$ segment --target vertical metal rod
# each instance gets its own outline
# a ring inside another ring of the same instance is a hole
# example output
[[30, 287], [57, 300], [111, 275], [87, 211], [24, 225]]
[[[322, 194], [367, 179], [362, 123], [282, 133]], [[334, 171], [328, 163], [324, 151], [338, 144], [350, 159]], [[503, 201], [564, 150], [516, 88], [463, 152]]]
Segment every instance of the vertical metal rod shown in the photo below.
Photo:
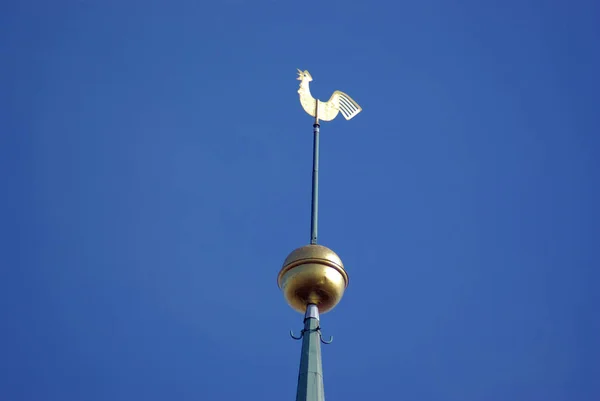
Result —
[[311, 220], [311, 244], [317, 244], [318, 220], [318, 177], [319, 155], [319, 134], [320, 126], [317, 119], [313, 126], [314, 130], [313, 149], [313, 161], [312, 184]]

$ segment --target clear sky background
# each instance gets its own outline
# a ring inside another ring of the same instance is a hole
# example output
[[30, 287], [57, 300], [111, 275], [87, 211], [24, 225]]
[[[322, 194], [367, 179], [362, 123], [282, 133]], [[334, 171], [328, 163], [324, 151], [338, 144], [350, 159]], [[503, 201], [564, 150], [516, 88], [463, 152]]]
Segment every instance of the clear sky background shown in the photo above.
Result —
[[301, 343], [290, 340], [288, 330], [300, 331], [303, 317], [287, 307], [275, 281], [286, 254], [309, 241], [312, 120], [300, 109], [295, 68], [308, 69], [313, 76], [312, 93], [323, 100], [338, 88], [353, 97], [365, 110], [349, 123], [342, 118], [322, 125], [320, 242], [339, 253], [350, 275], [350, 285], [340, 305], [321, 319], [324, 336], [335, 335], [334, 343], [323, 348], [326, 399], [330, 401], [389, 400], [440, 401], [597, 401], [600, 397], [599, 249], [600, 7], [598, 1], [210, 1], [4, 1], [0, 9], [0, 176], [2, 180], [0, 312], [0, 401], [294, 400]]

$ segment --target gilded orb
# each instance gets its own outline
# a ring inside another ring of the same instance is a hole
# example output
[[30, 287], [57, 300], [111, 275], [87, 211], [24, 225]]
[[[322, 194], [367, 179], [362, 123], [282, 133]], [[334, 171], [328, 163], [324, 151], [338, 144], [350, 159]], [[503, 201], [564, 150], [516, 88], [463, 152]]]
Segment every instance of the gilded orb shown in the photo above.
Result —
[[348, 276], [338, 255], [329, 248], [319, 245], [307, 245], [293, 251], [286, 259], [278, 276], [278, 283], [289, 305], [295, 310], [301, 313], [305, 313], [308, 304], [316, 304], [320, 313], [324, 313], [334, 308], [341, 299], [348, 284]]

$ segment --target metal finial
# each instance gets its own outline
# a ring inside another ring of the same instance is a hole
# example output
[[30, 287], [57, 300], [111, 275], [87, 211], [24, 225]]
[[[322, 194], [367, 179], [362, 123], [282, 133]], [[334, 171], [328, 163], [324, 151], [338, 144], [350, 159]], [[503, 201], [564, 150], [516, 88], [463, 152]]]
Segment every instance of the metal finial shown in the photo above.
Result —
[[311, 244], [317, 244], [318, 226], [318, 177], [320, 120], [325, 121], [330, 121], [334, 119], [340, 111], [346, 120], [350, 120], [363, 110], [350, 96], [340, 91], [335, 91], [327, 102], [323, 102], [313, 97], [310, 92], [309, 84], [313, 78], [307, 70], [303, 71], [298, 69], [298, 78], [301, 82], [298, 91], [302, 107], [308, 114], [315, 118], [313, 129], [314, 138], [313, 143], [313, 161], [312, 184], [311, 217]]
[[290, 330], [290, 336], [296, 340], [302, 340], [302, 347], [296, 401], [324, 401], [323, 376], [321, 358], [321, 344], [330, 344], [333, 340], [333, 336], [328, 340], [323, 339], [320, 327], [319, 312], [324, 313], [332, 309], [340, 300], [348, 283], [348, 275], [344, 269], [341, 259], [330, 249], [317, 244], [319, 143], [320, 121], [332, 121], [340, 111], [345, 119], [349, 120], [358, 114], [363, 109], [344, 92], [335, 91], [326, 103], [312, 97], [309, 88], [312, 77], [308, 71], [297, 70], [301, 83], [298, 91], [303, 109], [314, 118], [313, 131], [314, 136], [313, 149], [312, 191], [311, 210], [311, 239], [310, 244], [294, 250], [286, 259], [278, 276], [278, 284], [291, 307], [300, 312], [304, 312], [304, 326], [298, 337]]
[[306, 245], [293, 251], [285, 260], [277, 278], [278, 285], [281, 289], [286, 300], [293, 309], [304, 314], [306, 319], [307, 306], [311, 304], [318, 305], [318, 314], [323, 314], [333, 309], [340, 301], [349, 282], [349, 277], [340, 258], [333, 250], [321, 245]]

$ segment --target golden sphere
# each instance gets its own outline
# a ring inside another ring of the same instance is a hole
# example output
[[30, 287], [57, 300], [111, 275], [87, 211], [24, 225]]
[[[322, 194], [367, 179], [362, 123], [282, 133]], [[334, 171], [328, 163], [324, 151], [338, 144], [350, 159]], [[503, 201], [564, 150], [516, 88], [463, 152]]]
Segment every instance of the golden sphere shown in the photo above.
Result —
[[289, 305], [295, 310], [301, 313], [305, 313], [308, 303], [317, 305], [320, 313], [325, 313], [334, 308], [341, 299], [348, 284], [349, 278], [338, 255], [329, 248], [319, 245], [307, 245], [293, 251], [286, 259], [278, 276], [278, 283]]

